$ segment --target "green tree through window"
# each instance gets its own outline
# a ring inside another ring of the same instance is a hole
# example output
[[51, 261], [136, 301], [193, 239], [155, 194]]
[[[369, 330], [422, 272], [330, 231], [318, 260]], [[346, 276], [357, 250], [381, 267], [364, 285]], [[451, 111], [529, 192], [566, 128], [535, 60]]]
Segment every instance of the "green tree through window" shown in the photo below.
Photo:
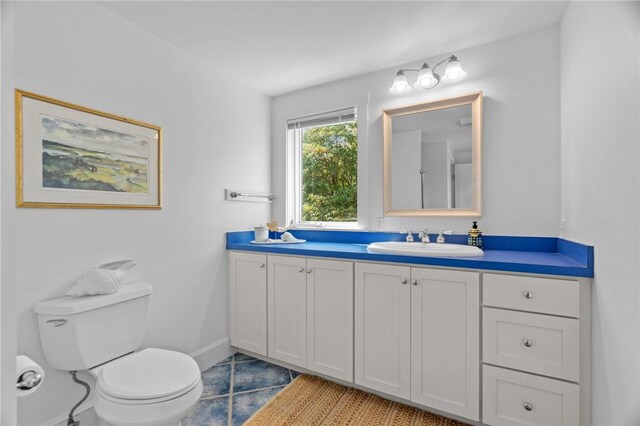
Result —
[[303, 130], [302, 145], [302, 220], [314, 222], [357, 222], [357, 122], [352, 122], [338, 124], [312, 128]]

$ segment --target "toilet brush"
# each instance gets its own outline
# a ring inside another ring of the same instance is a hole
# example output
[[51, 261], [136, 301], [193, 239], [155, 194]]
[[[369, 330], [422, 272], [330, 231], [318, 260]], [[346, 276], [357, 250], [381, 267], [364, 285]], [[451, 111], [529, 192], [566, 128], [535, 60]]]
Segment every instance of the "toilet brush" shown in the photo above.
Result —
[[77, 371], [70, 371], [73, 381], [81, 385], [85, 388], [86, 392], [80, 401], [73, 406], [69, 413], [67, 422], [67, 426], [79, 426], [81, 421], [76, 421], [73, 416], [74, 411], [87, 399], [90, 393], [90, 388], [89, 384], [77, 378]]

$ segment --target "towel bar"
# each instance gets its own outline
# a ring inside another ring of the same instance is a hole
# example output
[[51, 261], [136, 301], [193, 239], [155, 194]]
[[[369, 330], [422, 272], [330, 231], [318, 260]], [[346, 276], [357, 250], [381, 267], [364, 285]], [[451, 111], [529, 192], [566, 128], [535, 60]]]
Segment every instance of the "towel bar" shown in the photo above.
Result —
[[233, 191], [225, 188], [225, 200], [234, 201], [242, 201], [265, 202], [270, 203], [278, 197], [272, 194], [254, 194], [245, 192], [237, 191]]

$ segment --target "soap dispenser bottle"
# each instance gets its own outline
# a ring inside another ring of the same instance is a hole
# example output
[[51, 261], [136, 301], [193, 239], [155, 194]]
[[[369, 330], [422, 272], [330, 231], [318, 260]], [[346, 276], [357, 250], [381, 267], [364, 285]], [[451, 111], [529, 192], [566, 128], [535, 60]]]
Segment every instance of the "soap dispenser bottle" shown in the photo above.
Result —
[[477, 221], [473, 221], [473, 225], [471, 229], [469, 230], [468, 235], [468, 245], [471, 246], [475, 246], [481, 249], [482, 249], [483, 243], [482, 236], [482, 232], [479, 228], [478, 230]]

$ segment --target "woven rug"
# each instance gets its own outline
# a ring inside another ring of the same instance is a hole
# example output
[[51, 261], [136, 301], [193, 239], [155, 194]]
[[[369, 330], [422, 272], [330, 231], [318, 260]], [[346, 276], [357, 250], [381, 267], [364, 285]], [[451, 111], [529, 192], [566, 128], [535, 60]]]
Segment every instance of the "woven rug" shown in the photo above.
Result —
[[461, 426], [465, 424], [415, 408], [387, 400], [375, 395], [347, 387], [313, 376], [301, 375], [252, 416], [244, 425], [249, 426], [271, 426], [298, 425], [302, 426], [353, 425], [368, 426], [372, 425], [387, 426]]

